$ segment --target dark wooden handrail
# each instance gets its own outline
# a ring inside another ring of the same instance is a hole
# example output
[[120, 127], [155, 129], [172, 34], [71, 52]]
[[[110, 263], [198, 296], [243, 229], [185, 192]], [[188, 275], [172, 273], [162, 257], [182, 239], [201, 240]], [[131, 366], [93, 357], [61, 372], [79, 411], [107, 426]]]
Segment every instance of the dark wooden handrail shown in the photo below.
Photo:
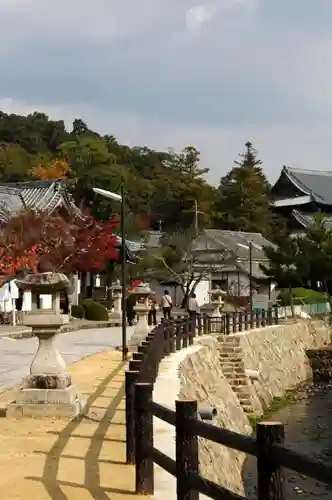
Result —
[[[210, 481], [200, 475], [199, 470], [198, 438], [204, 438], [241, 452], [255, 456], [257, 460], [257, 500], [286, 500], [285, 491], [284, 468], [290, 469], [318, 481], [332, 485], [332, 467], [285, 447], [284, 423], [278, 422], [262, 422], [257, 424], [256, 437], [245, 436], [201, 421], [198, 416], [197, 407], [197, 401], [175, 401], [176, 407], [174, 411], [152, 401], [153, 383], [136, 383], [135, 390], [135, 417], [136, 455], [135, 459], [136, 469], [136, 493], [154, 494], [153, 475], [153, 463], [157, 464], [177, 478], [177, 500], [197, 500], [199, 492], [215, 499], [246, 500], [244, 497]], [[153, 446], [153, 416], [175, 425], [176, 435], [176, 460], [172, 459]]]
[[[125, 389], [126, 405], [126, 463], [137, 464], [137, 458], [143, 450], [147, 449], [146, 444], [138, 442], [137, 428], [140, 428], [138, 409], [135, 402], [137, 384], [142, 383], [153, 385], [157, 377], [160, 363], [164, 357], [180, 349], [185, 348], [193, 344], [195, 336], [214, 332], [225, 335], [255, 327], [258, 328], [266, 324], [279, 324], [278, 308], [269, 311], [266, 315], [261, 313], [245, 313], [239, 312], [222, 314], [222, 317], [215, 318], [206, 316], [197, 318], [197, 323], [185, 317], [163, 322], [152, 330], [137, 349], [129, 363], [129, 369], [126, 373]], [[248, 436], [242, 436], [223, 429], [223, 437], [214, 433], [216, 428], [196, 419], [190, 419], [190, 425], [196, 429], [196, 435], [247, 453], [257, 445], [256, 441], [252, 442]], [[176, 413], [150, 400], [145, 403], [150, 407], [140, 406], [143, 416], [149, 414], [151, 420], [153, 415], [171, 424], [176, 426]], [[144, 459], [148, 464], [151, 458], [162, 467], [160, 461], [164, 463], [166, 470], [170, 469], [170, 459], [157, 450], [151, 444], [148, 455]], [[152, 471], [140, 465], [138, 476], [137, 491], [153, 488], [153, 478], [147, 478], [148, 486], [142, 486], [143, 476]], [[193, 480], [195, 484], [203, 481], [205, 490], [214, 491], [219, 499], [223, 488], [208, 482], [195, 473]], [[182, 484], [181, 489], [187, 492], [178, 497], [187, 500], [196, 500], [196, 496], [187, 485]]]

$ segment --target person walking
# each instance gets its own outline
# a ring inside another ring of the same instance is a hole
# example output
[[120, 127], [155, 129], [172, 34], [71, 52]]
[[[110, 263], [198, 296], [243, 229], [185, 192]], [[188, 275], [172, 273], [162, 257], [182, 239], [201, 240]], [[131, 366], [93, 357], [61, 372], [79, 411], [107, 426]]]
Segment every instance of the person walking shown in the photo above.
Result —
[[133, 325], [136, 314], [134, 308], [136, 304], [136, 299], [134, 295], [133, 294], [129, 294], [126, 300], [126, 313], [127, 317], [128, 325], [131, 326]]
[[189, 316], [194, 332], [195, 332], [197, 325], [197, 320], [200, 313], [200, 308], [198, 302], [196, 298], [196, 294], [195, 293], [191, 293], [188, 302], [188, 310]]
[[151, 326], [156, 326], [157, 324], [157, 317], [156, 315], [157, 311], [157, 307], [156, 300], [154, 299], [150, 299], [149, 302], [148, 321], [148, 325]]
[[171, 319], [171, 312], [173, 305], [171, 296], [169, 294], [168, 290], [164, 290], [164, 294], [162, 297], [161, 301], [161, 305], [163, 313], [164, 318], [167, 319]]

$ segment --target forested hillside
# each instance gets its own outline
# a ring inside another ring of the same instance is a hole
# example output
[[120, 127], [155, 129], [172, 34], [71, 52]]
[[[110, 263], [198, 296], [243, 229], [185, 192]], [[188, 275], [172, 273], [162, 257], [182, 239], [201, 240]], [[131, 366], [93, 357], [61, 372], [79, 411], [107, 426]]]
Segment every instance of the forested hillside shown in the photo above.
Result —
[[[195, 147], [189, 146], [179, 153], [172, 151], [154, 151], [145, 146], [130, 147], [118, 143], [115, 137], [111, 135], [102, 136], [91, 129], [80, 119], [74, 120], [71, 132], [67, 130], [63, 121], [54, 121], [44, 114], [37, 112], [27, 116], [11, 115], [0, 112], [0, 182], [16, 182], [44, 178], [66, 177], [78, 206], [91, 206], [97, 216], [104, 218], [119, 207], [95, 196], [91, 189], [92, 185], [116, 192], [122, 182], [124, 186], [128, 213], [138, 217], [152, 229], [172, 230], [191, 227], [194, 220], [194, 208], [196, 199], [199, 213], [199, 227], [237, 228], [229, 214], [236, 208], [231, 204], [238, 201], [233, 192], [228, 203], [223, 180], [219, 189], [209, 184], [204, 176], [208, 171], [200, 161], [200, 153]], [[253, 169], [252, 175], [243, 180], [257, 186], [256, 173]], [[265, 185], [260, 192], [255, 193], [259, 205], [261, 196], [266, 197]], [[256, 226], [250, 225], [252, 229], [265, 231], [258, 220]], [[248, 170], [248, 163], [244, 160], [244, 167]], [[221, 163], [221, 171], [226, 169]], [[267, 216], [261, 220], [269, 220]]]

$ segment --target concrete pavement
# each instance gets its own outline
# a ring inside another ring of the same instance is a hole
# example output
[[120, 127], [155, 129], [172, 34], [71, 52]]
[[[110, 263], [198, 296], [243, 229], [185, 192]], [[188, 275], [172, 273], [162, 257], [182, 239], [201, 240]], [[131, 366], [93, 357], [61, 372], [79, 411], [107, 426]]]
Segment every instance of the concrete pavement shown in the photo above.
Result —
[[[107, 328], [86, 329], [73, 332], [59, 334], [55, 340], [55, 344], [68, 365], [76, 362], [90, 355], [106, 351], [121, 345], [121, 327], [111, 327]], [[36, 338], [31, 338], [19, 340], [15, 340], [8, 338], [0, 337], [0, 392], [17, 386], [24, 377], [29, 374], [29, 369], [33, 358], [37, 350], [38, 342]], [[133, 333], [133, 327], [127, 327], [127, 339], [129, 341]]]

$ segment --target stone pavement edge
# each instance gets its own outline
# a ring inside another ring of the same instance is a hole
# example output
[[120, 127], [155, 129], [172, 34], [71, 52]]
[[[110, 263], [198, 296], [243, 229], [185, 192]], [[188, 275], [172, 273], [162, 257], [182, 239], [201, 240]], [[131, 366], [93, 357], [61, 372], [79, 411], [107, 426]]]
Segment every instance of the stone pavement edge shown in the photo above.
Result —
[[134, 494], [135, 484], [134, 467], [125, 463], [125, 420], [124, 375], [127, 363], [122, 362], [120, 352], [112, 350], [90, 356], [71, 365], [68, 370], [71, 374], [80, 391], [88, 400], [88, 414], [81, 419], [76, 420], [54, 419], [43, 420], [27, 419], [10, 419], [5, 417], [6, 402], [15, 399], [15, 390], [5, 392], [0, 395], [0, 441], [0, 486], [1, 498], [8, 500], [90, 500], [94, 499], [107, 500], [142, 500], [143, 496]]

